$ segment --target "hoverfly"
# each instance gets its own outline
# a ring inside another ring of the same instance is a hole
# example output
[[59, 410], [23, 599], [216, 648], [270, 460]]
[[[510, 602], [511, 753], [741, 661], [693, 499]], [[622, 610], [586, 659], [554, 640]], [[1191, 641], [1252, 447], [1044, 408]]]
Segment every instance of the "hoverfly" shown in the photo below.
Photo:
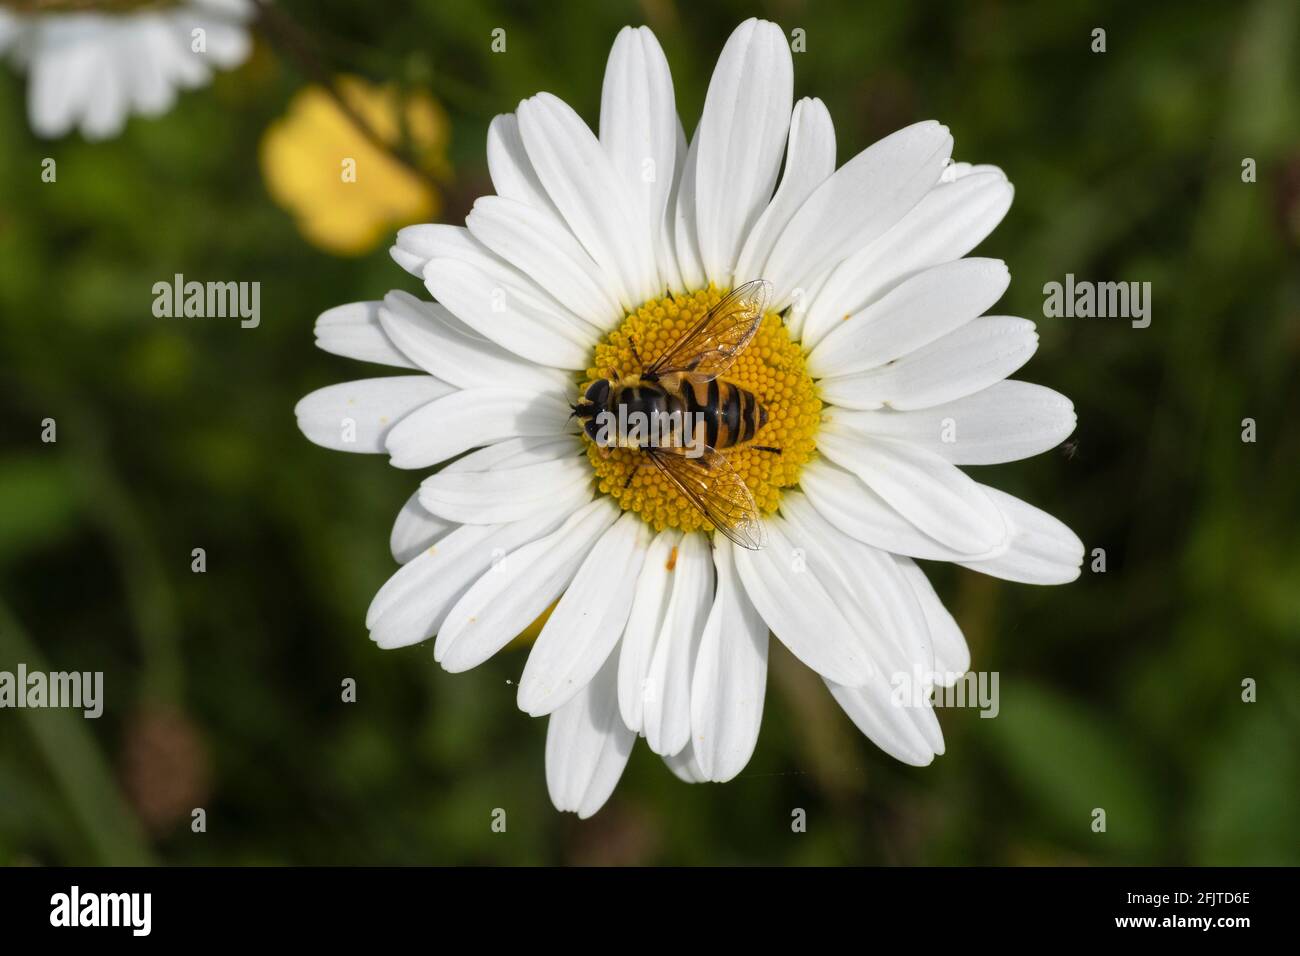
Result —
[[[613, 379], [601, 378], [589, 386], [580, 402], [571, 406], [589, 438], [603, 447], [633, 447], [642, 452], [713, 526], [742, 547], [755, 551], [765, 546], [765, 533], [753, 495], [721, 451], [751, 442], [768, 421], [768, 411], [754, 393], [719, 378], [751, 342], [763, 319], [771, 285], [761, 278], [739, 286], [710, 309], [700, 322], [638, 373]], [[669, 422], [668, 428], [651, 429], [649, 435], [630, 432], [622, 425], [639, 414], [642, 420]], [[753, 445], [763, 451], [779, 453], [779, 449]], [[619, 428], [601, 427], [615, 420]], [[641, 363], [633, 342], [633, 356]]]

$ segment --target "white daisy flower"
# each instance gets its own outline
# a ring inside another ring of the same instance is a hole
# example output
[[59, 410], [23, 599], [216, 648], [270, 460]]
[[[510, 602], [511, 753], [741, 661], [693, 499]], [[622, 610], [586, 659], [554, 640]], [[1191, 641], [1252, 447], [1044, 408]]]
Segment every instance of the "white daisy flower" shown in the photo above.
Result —
[[[792, 53], [776, 24], [750, 19], [724, 45], [690, 146], [677, 114], [669, 65], [651, 30], [626, 28], [615, 39], [605, 75], [598, 137], [565, 102], [543, 92], [490, 124], [486, 156], [497, 195], [478, 199], [464, 226], [424, 225], [402, 229], [392, 253], [438, 300], [425, 303], [403, 292], [326, 311], [316, 325], [317, 345], [336, 354], [411, 371], [323, 388], [298, 403], [298, 424], [309, 439], [330, 449], [387, 453], [397, 468], [440, 468], [402, 507], [390, 539], [401, 568], [376, 595], [366, 619], [373, 641], [387, 649], [435, 638], [434, 657], [454, 673], [482, 664], [554, 605], [526, 662], [516, 699], [528, 715], [549, 715], [545, 773], [555, 806], [588, 817], [614, 789], [638, 734], [685, 781], [728, 781], [744, 768], [756, 745], [765, 693], [769, 632], [822, 678], [853, 722], [884, 751], [909, 764], [927, 765], [944, 745], [931, 704], [895, 701], [895, 677], [920, 673], [941, 684], [969, 669], [965, 639], [913, 559], [948, 561], [1008, 580], [1044, 584], [1073, 581], [1083, 558], [1081, 541], [1054, 517], [971, 478], [958, 467], [1023, 459], [1059, 444], [1076, 424], [1071, 402], [1048, 388], [1006, 379], [1037, 347], [1033, 322], [985, 314], [1009, 285], [1003, 262], [967, 256], [1008, 211], [1013, 189], [998, 168], [950, 163], [952, 139], [944, 125], [923, 121], [879, 141], [836, 170], [834, 128], [821, 100], [792, 101]], [[745, 445], [726, 452], [760, 509], [767, 547], [750, 551], [711, 531], [703, 516], [636, 450], [599, 448], [576, 428], [570, 408], [598, 378], [635, 374], [732, 288], [761, 277], [770, 283], [769, 309], [755, 338], [723, 377], [760, 399], [769, 414], [757, 437], [778, 455]]]
[[0, 0], [0, 53], [29, 75], [28, 109], [31, 128], [42, 137], [59, 137], [76, 128], [89, 140], [103, 140], [120, 134], [131, 113], [155, 117], [171, 109], [178, 90], [207, 85], [215, 69], [233, 69], [247, 58], [252, 44], [245, 24], [252, 12], [250, 0]]

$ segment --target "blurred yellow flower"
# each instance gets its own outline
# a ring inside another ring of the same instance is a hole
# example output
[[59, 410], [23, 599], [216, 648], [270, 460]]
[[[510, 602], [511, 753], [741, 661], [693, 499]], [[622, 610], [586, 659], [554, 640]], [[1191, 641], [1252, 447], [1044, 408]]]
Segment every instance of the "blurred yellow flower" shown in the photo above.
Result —
[[[266, 129], [260, 145], [261, 170], [272, 199], [292, 214], [301, 233], [312, 244], [337, 256], [363, 255], [402, 226], [436, 219], [442, 200], [434, 185], [366, 136], [325, 89], [309, 85], [294, 95], [284, 116]], [[425, 92], [404, 94], [392, 85], [376, 86], [356, 77], [343, 76], [335, 84], [341, 97], [383, 143], [394, 148], [405, 142], [409, 155], [431, 176], [442, 177], [447, 171], [445, 152], [450, 127], [441, 106]]]

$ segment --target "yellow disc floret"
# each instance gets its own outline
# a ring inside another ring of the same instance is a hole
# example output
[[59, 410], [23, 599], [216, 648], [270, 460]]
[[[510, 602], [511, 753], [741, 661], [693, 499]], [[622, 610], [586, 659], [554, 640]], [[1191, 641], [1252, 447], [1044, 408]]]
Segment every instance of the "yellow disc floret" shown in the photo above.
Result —
[[[801, 469], [813, 456], [822, 407], [799, 345], [792, 341], [779, 315], [768, 312], [754, 338], [720, 379], [752, 392], [767, 409], [768, 420], [751, 442], [721, 451], [744, 480], [761, 512], [772, 513], [779, 506], [781, 491], [797, 484]], [[615, 379], [637, 374], [698, 322], [726, 293], [712, 287], [692, 293], [649, 301], [632, 313], [594, 349], [593, 362], [580, 389], [601, 378]], [[711, 524], [639, 450], [620, 448], [603, 448], [588, 440], [585, 447], [601, 492], [612, 496], [624, 510], [634, 511], [657, 530], [675, 528], [683, 531], [710, 530]]]

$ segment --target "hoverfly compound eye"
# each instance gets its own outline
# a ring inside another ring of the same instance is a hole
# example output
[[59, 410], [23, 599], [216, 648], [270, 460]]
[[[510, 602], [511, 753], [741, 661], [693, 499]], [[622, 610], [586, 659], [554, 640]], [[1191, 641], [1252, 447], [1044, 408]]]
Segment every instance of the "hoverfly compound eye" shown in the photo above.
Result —
[[598, 405], [603, 405], [606, 401], [610, 393], [610, 383], [605, 379], [600, 379], [593, 383], [587, 390], [585, 394], [586, 400]]

